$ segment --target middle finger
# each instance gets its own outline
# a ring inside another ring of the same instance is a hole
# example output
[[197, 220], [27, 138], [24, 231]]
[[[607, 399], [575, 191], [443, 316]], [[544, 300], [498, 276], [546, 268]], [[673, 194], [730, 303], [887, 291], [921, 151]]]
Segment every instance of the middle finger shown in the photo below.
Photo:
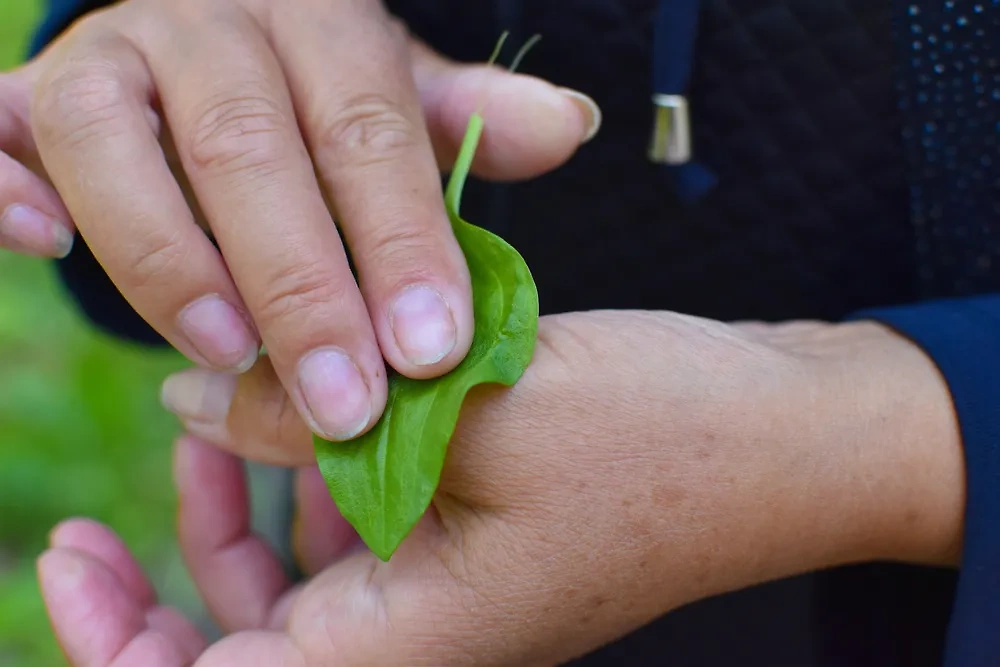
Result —
[[364, 302], [349, 268], [346, 254], [315, 177], [313, 166], [300, 134], [282, 70], [257, 24], [243, 13], [235, 10], [218, 15], [192, 8], [205, 6], [184, 3], [185, 10], [169, 19], [175, 22], [170, 40], [153, 41], [151, 65], [182, 163], [234, 278], [255, 321], [277, 371], [299, 411], [314, 431], [331, 439], [347, 439], [367, 429], [384, 407], [386, 388], [384, 365]]
[[385, 359], [402, 374], [416, 378], [432, 378], [456, 366], [470, 349], [473, 327], [470, 280], [464, 256], [455, 238], [444, 207], [441, 181], [412, 73], [405, 33], [395, 27], [379, 0], [344, 0], [271, 5], [269, 24], [276, 52], [284, 65], [305, 137], [356, 265], [361, 289]]

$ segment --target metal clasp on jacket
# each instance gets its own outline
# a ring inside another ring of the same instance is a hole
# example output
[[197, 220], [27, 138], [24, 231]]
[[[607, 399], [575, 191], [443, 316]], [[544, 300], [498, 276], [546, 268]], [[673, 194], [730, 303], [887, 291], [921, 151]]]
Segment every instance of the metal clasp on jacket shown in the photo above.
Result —
[[683, 95], [675, 95], [655, 94], [652, 99], [654, 107], [654, 125], [648, 153], [649, 159], [654, 163], [670, 165], [681, 165], [690, 161], [692, 156], [690, 123], [688, 101]]

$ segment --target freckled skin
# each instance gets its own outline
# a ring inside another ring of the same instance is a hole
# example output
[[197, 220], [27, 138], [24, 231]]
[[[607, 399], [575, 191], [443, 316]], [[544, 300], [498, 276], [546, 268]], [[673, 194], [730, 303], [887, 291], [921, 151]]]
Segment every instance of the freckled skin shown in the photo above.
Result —
[[[228, 565], [206, 578], [205, 548], [189, 553], [201, 588], [220, 597], [220, 579], [269, 571], [269, 579], [251, 575], [237, 590], [279, 602], [254, 604], [255, 613], [273, 614], [287, 631], [232, 637], [208, 650], [202, 667], [237, 667], [258, 640], [296, 667], [330, 664], [331, 655], [345, 663], [408, 667], [421, 664], [473, 667], [559, 664], [590, 651], [690, 602], [807, 570], [885, 558], [916, 563], [954, 563], [962, 522], [962, 455], [939, 444], [957, 436], [953, 413], [938, 402], [946, 390], [933, 365], [907, 341], [884, 329], [850, 325], [805, 334], [789, 348], [747, 337], [730, 325], [704, 323], [664, 313], [590, 313], [542, 318], [547, 338], [521, 381], [510, 390], [488, 385], [471, 393], [450, 446], [437, 503], [388, 564], [363, 551], [341, 551], [347, 540], [302, 547], [314, 571], [330, 564], [302, 587], [283, 591], [277, 561]], [[241, 463], [205, 444], [203, 467], [191, 460], [179, 467], [186, 548], [199, 521], [237, 521], [201, 535], [242, 535], [239, 544], [251, 539], [247, 507], [237, 512]], [[259, 410], [228, 415], [265, 442], [276, 438], [275, 424], [261, 424]], [[713, 429], [712, 457], [699, 457], [708, 419], [728, 426]], [[309, 463], [309, 452], [271, 446], [295, 466]], [[762, 379], [778, 374], [786, 391], [761, 391]], [[268, 382], [241, 381], [236, 391], [268, 392]], [[653, 348], [673, 351], [654, 364], [638, 351]], [[248, 607], [230, 600], [228, 614], [244, 619]], [[299, 532], [299, 540], [333, 531], [332, 525]], [[586, 365], [565, 362], [592, 354], [592, 348], [604, 350]], [[857, 457], [859, 436], [878, 443]], [[56, 623], [64, 638], [80, 625]], [[922, 406], [920, 424], [912, 424], [914, 404]], [[246, 558], [262, 558], [263, 550], [246, 549]], [[305, 513], [314, 522], [333, 511]], [[69, 606], [49, 604], [54, 616]], [[251, 395], [232, 403], [252, 406]], [[694, 336], [708, 325], [712, 336]], [[752, 395], [753, 411], [741, 402]]]

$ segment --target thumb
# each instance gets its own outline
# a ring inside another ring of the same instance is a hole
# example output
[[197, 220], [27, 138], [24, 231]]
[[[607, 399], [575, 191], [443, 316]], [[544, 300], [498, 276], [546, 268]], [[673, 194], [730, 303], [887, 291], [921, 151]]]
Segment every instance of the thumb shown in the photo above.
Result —
[[459, 582], [453, 572], [464, 567], [437, 519], [428, 515], [417, 527], [390, 562], [384, 563], [364, 549], [351, 551], [319, 573], [298, 591], [289, 607], [285, 626], [294, 643], [303, 653], [305, 665], [379, 665], [383, 667], [407, 667], [415, 665], [470, 665], [525, 664], [517, 661], [485, 660], [474, 637], [489, 630], [478, 617], [491, 615], [480, 611], [483, 601], [477, 601], [471, 588]]
[[274, 466], [306, 466], [315, 464], [312, 433], [294, 408], [268, 357], [263, 355], [249, 371], [238, 376], [199, 368], [185, 369], [166, 378], [161, 387], [161, 401], [166, 409], [179, 418], [187, 432], [239, 457]]
[[[73, 228], [70, 216], [54, 188], [43, 178], [38, 175], [42, 172], [30, 128], [29, 111], [32, 86], [26, 69], [0, 75], [0, 248], [34, 256], [65, 257], [71, 249], [73, 242]], [[36, 168], [36, 174], [29, 166]]]
[[470, 115], [481, 110], [486, 122], [483, 138], [472, 168], [475, 175], [492, 180], [520, 180], [535, 177], [557, 168], [570, 159], [579, 147], [594, 137], [601, 126], [602, 115], [597, 103], [582, 93], [558, 87], [539, 78], [518, 74], [483, 64], [460, 64], [443, 57], [412, 37], [410, 47], [414, 76], [439, 164], [449, 169], [457, 155]]
[[362, 549], [348, 552], [295, 592], [285, 623], [293, 644], [301, 650], [306, 665], [378, 665], [382, 667], [409, 667], [416, 665], [549, 667], [561, 663], [581, 650], [557, 623], [566, 616], [559, 609], [576, 606], [569, 600], [581, 589], [546, 585], [547, 574], [532, 576], [548, 567], [536, 560], [525, 562], [516, 542], [508, 546], [509, 524], [497, 524], [495, 516], [446, 500], [448, 518], [431, 509], [388, 563]]

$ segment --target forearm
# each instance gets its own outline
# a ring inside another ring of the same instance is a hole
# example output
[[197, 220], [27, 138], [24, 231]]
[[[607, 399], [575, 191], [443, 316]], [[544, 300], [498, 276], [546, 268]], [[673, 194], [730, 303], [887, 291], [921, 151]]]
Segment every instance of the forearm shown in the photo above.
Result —
[[965, 485], [961, 442], [952, 401], [946, 383], [932, 361], [920, 348], [886, 327], [869, 321], [832, 325], [796, 323], [754, 329], [758, 336], [799, 360], [811, 381], [805, 384], [805, 396], [789, 397], [805, 414], [803, 419], [793, 419], [794, 427], [803, 429], [802, 440], [836, 455], [836, 463], [826, 476], [833, 484], [829, 506], [839, 512], [831, 520], [831, 540], [842, 549], [841, 562], [887, 560], [933, 565], [955, 565], [960, 551]]
[[966, 499], [961, 570], [950, 631], [946, 663], [949, 667], [993, 665], [1000, 654], [1000, 636], [995, 632], [1000, 620], [1000, 523], [1000, 446], [1000, 294], [938, 302], [860, 314], [885, 323], [914, 341], [932, 358], [947, 382], [961, 435], [966, 474]]
[[995, 631], [1000, 619], [1000, 492], [996, 484], [1000, 471], [1000, 294], [877, 310], [856, 314], [856, 323], [837, 325], [792, 325], [751, 328], [755, 334], [805, 360], [813, 368], [814, 388], [822, 400], [815, 400], [815, 428], [821, 431], [807, 434], [814, 446], [838, 452], [839, 463], [829, 471], [840, 491], [831, 491], [832, 514], [825, 508], [816, 513], [825, 527], [807, 535], [820, 540], [832, 533], [844, 551], [842, 560], [895, 560], [918, 564], [961, 566], [945, 658], [947, 667], [976, 667], [995, 664], [1000, 651], [1000, 638]]
[[966, 501], [965, 463], [959, 426], [948, 385], [930, 357], [916, 345], [880, 325], [860, 323], [854, 326], [881, 329], [873, 349], [868, 378], [868, 398], [875, 407], [867, 408], [867, 437], [862, 440], [869, 452], [857, 452], [860, 457], [871, 456], [871, 450], [884, 447], [893, 454], [880, 464], [885, 466], [875, 479], [886, 486], [887, 511], [874, 510], [883, 522], [884, 550], [881, 558], [931, 566], [957, 566], [961, 557]]
[[[875, 323], [826, 324], [795, 322], [781, 325], [736, 326], [760, 347], [741, 354], [732, 364], [767, 366], [765, 370], [752, 371], [748, 386], [728, 392], [741, 397], [736, 405], [695, 417], [716, 432], [715, 442], [729, 442], [729, 451], [719, 457], [715, 469], [707, 459], [698, 480], [690, 483], [702, 506], [729, 508], [719, 517], [731, 516], [733, 522], [713, 525], [715, 546], [702, 545], [704, 552], [726, 554], [734, 559], [727, 567], [714, 568], [699, 595], [706, 596], [793, 575], [855, 563], [889, 560], [932, 565], [956, 565], [962, 537], [964, 498], [964, 466], [955, 416], [947, 386], [930, 358], [905, 338]], [[658, 418], [670, 421], [661, 427], [668, 433], [676, 428], [677, 414], [668, 410]], [[739, 484], [724, 484], [718, 480], [737, 480]], [[726, 369], [730, 363], [707, 366]]]

